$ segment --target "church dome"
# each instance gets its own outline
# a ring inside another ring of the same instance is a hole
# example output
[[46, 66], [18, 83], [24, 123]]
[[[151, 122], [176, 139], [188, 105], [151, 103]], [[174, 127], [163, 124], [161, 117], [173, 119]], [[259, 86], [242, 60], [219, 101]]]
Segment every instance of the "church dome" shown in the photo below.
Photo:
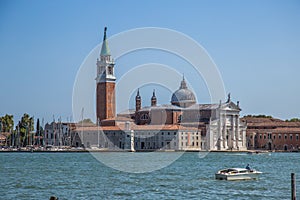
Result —
[[186, 83], [184, 79], [184, 77], [182, 81], [181, 80], [181, 85], [179, 89], [174, 92], [171, 98], [171, 102], [173, 106], [174, 105], [182, 107], [188, 107], [196, 103], [196, 99], [194, 93], [190, 90], [187, 88]]

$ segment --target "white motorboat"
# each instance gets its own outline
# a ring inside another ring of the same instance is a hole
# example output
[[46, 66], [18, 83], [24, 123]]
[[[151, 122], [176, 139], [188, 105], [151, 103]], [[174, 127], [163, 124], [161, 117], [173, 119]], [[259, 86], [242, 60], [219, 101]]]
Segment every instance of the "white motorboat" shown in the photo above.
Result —
[[215, 178], [221, 180], [245, 180], [258, 179], [258, 177], [262, 172], [254, 170], [255, 169], [249, 169], [251, 170], [244, 168], [227, 168], [229, 169], [224, 169], [219, 171], [215, 174]]

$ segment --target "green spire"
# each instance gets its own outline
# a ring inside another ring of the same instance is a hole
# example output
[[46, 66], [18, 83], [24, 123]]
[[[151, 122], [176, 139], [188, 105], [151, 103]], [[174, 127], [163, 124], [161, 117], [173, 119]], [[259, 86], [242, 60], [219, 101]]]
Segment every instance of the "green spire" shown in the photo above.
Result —
[[106, 26], [104, 29], [104, 34], [102, 46], [100, 56], [103, 56], [110, 55], [110, 52], [106, 38], [106, 34], [107, 28]]

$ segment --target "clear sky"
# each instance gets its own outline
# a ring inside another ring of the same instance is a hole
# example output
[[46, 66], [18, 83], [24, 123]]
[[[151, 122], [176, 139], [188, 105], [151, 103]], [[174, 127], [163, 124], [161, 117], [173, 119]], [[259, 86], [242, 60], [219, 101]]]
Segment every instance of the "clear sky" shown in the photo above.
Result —
[[[56, 119], [61, 116], [64, 122], [72, 115], [72, 91], [77, 72], [82, 62], [92, 49], [101, 42], [103, 35], [103, 27], [108, 26], [108, 37], [133, 28], [148, 27], [159, 27], [173, 29], [188, 35], [204, 47], [217, 65], [224, 81], [226, 92], [230, 92], [234, 101], [239, 100], [243, 110], [241, 115], [252, 114], [263, 114], [270, 115], [284, 119], [296, 117], [300, 117], [300, 1], [284, 0], [218, 1], [201, 1], [197, 0], [181, 1], [170, 0], [158, 1], [143, 1], [137, 0], [119, 1], [49, 0], [0, 0], [0, 7], [0, 115], [13, 114], [17, 122], [25, 111], [36, 118], [43, 118], [47, 121], [51, 121], [53, 114]], [[208, 99], [205, 95], [197, 94], [198, 103], [207, 103]], [[158, 103], [163, 104], [169, 103], [170, 96], [160, 98], [158, 93]], [[130, 63], [121, 58], [116, 68]], [[141, 56], [132, 54], [127, 58], [136, 59]], [[148, 96], [144, 94], [146, 102], [143, 104], [148, 104]], [[182, 73], [188, 74], [183, 68]]]

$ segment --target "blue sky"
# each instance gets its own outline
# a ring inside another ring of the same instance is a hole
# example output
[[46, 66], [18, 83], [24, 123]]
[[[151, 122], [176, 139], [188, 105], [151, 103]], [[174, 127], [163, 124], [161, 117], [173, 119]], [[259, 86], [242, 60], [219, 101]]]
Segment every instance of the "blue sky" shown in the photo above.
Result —
[[[188, 35], [204, 47], [217, 65], [224, 81], [226, 92], [230, 92], [234, 101], [239, 100], [243, 110], [241, 115], [252, 114], [263, 114], [270, 115], [284, 119], [295, 117], [300, 118], [300, 19], [300, 2], [291, 0], [283, 1], [274, 0], [232, 1], [176, 1], [172, 0], [158, 1], [102, 1], [64, 0], [60, 1], [16, 0], [0, 0], [0, 53], [1, 57], [0, 74], [0, 115], [13, 114], [18, 121], [25, 111], [36, 118], [43, 118], [47, 121], [51, 121], [53, 114], [56, 118], [61, 117], [65, 122], [72, 114], [72, 91], [77, 72], [82, 62], [92, 49], [101, 42], [103, 35], [103, 27], [108, 26], [108, 37], [133, 28], [148, 27], [159, 27], [173, 29]], [[116, 68], [127, 65], [128, 70], [131, 60], [142, 57], [137, 53], [120, 60]], [[170, 98], [170, 94], [157, 94], [159, 104], [167, 104]], [[198, 103], [207, 103], [208, 99], [205, 87], [202, 94], [197, 93]], [[146, 87], [144, 91], [144, 105], [149, 104], [148, 99], [151, 94], [152, 88]], [[153, 56], [150, 51], [145, 55]], [[189, 74], [182, 69], [182, 73]]]

